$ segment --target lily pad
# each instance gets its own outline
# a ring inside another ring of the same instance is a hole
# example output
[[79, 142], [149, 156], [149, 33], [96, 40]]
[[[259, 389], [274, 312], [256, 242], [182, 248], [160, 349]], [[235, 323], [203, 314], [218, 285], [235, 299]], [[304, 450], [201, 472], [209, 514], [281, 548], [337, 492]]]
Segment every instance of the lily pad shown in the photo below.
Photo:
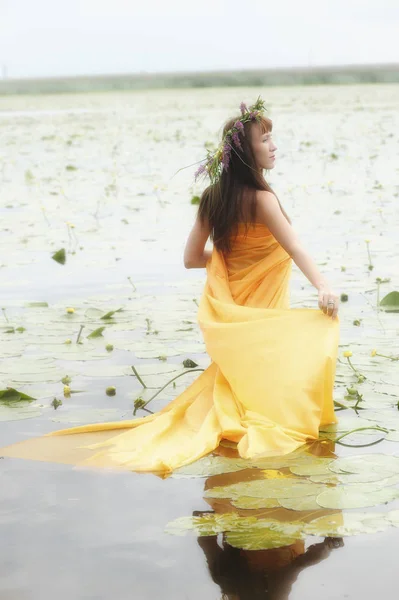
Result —
[[379, 454], [367, 454], [363, 455], [355, 455], [347, 457], [338, 458], [329, 465], [329, 469], [336, 473], [367, 473], [371, 471], [388, 474], [399, 473], [399, 457], [391, 455]]
[[380, 481], [386, 478], [386, 472], [383, 471], [379, 472], [374, 471], [358, 473], [332, 473], [331, 470], [329, 474], [313, 475], [308, 478], [315, 483], [322, 483], [339, 485], [337, 484], [349, 484], [368, 483]]
[[399, 489], [391, 487], [367, 491], [361, 491], [353, 486], [343, 486], [325, 490], [317, 496], [316, 500], [318, 505], [324, 508], [339, 509], [363, 508], [375, 506], [381, 504], [390, 502], [399, 498]]
[[321, 510], [320, 505], [316, 501], [316, 497], [312, 495], [313, 496], [305, 496], [297, 498], [280, 498], [278, 501], [280, 506], [287, 509], [291, 510], [300, 511], [306, 511]]
[[303, 496], [320, 494], [325, 488], [325, 486], [297, 478], [291, 477], [284, 479], [266, 479], [241, 482], [227, 486], [219, 486], [211, 488], [205, 492], [205, 497], [212, 498], [231, 498], [235, 500], [241, 497], [246, 496], [257, 498], [297, 498]]
[[14, 402], [10, 402], [6, 404], [0, 403], [0, 421], [10, 421], [27, 419], [34, 418], [41, 415], [42, 411], [40, 407], [31, 404], [31, 402], [21, 401]]
[[37, 301], [39, 302], [29, 302], [25, 304], [25, 306], [30, 307], [49, 307], [48, 303], [47, 302], [43, 302]]
[[386, 513], [386, 519], [393, 525], [397, 527], [399, 527], [399, 510], [393, 510]]
[[240, 509], [245, 509], [250, 510], [266, 508], [275, 508], [280, 506], [279, 501], [274, 498], [256, 498], [248, 496], [243, 496], [238, 498], [231, 501], [232, 505]]
[[218, 474], [236, 472], [248, 468], [249, 463], [247, 460], [239, 458], [231, 458], [220, 456], [209, 455], [188, 465], [178, 468], [173, 472], [172, 477], [207, 477]]
[[344, 417], [340, 417], [338, 423], [323, 426], [320, 428], [320, 432], [329, 433], [341, 433], [355, 429], [375, 425], [367, 419], [359, 417], [346, 416]]
[[5, 390], [0, 390], [0, 404], [17, 404], [21, 400], [29, 402], [36, 400], [36, 399], [13, 388], [10, 387]]
[[104, 315], [99, 318], [106, 320], [104, 319], [110, 319], [114, 316], [113, 315], [124, 310], [123, 309], [122, 307], [118, 308], [120, 309], [112, 310], [108, 312]]
[[331, 515], [326, 515], [313, 520], [311, 522], [304, 525], [304, 534], [328, 537], [339, 537], [355, 535], [366, 533], [368, 534], [383, 531], [390, 525], [387, 521], [387, 516], [382, 513], [349, 513], [345, 514], [341, 512]]
[[119, 309], [109, 311], [105, 313], [103, 309], [96, 308], [92, 307], [94, 308], [90, 308], [86, 309], [85, 314], [86, 317], [92, 319], [101, 319], [103, 320], [112, 319], [113, 315], [117, 313], [125, 311], [123, 307], [117, 308]]
[[256, 524], [258, 520], [254, 517], [243, 518], [233, 512], [231, 513], [218, 514], [216, 513], [206, 513], [200, 516], [186, 517], [178, 518], [168, 524], [165, 531], [174, 535], [184, 535], [188, 530], [193, 530], [200, 536], [216, 535], [229, 529], [233, 529], [238, 526], [243, 527], [250, 526]]
[[293, 544], [299, 539], [303, 537], [299, 529], [297, 534], [291, 535], [270, 529], [266, 526], [260, 526], [258, 525], [246, 528], [248, 529], [236, 531], [228, 531], [226, 534], [226, 540], [231, 546], [247, 550], [261, 550], [284, 547]]
[[298, 475], [306, 476], [313, 475], [318, 475], [332, 473], [329, 469], [329, 464], [335, 459], [327, 458], [320, 458], [314, 457], [313, 460], [303, 464], [295, 465], [290, 467], [290, 470], [293, 474]]
[[64, 265], [66, 261], [66, 256], [65, 249], [63, 248], [59, 250], [52, 255], [52, 259], [59, 263]]
[[387, 312], [399, 312], [399, 292], [397, 291], [393, 291], [389, 293], [386, 296], [381, 299], [379, 305]]
[[106, 326], [104, 326], [96, 329], [87, 336], [85, 336], [89, 339], [97, 338], [102, 336], [102, 332], [104, 331], [105, 327]]
[[122, 411], [113, 408], [107, 409], [97, 409], [93, 408], [91, 409], [87, 408], [83, 409], [70, 410], [61, 412], [57, 411], [56, 415], [51, 420], [55, 422], [63, 422], [77, 424], [88, 424], [96, 422], [117, 421], [121, 420]]

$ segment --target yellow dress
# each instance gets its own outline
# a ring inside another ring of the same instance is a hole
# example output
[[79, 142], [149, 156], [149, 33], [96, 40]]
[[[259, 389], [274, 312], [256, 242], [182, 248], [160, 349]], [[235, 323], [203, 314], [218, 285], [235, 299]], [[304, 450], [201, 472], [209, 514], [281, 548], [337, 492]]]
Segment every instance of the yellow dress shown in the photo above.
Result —
[[240, 457], [274, 456], [288, 454], [306, 442], [318, 438], [319, 426], [338, 422], [334, 412], [333, 393], [339, 337], [339, 319], [333, 320], [318, 308], [291, 309], [289, 303], [289, 287], [292, 259], [264, 224], [257, 223], [244, 236], [244, 224], [240, 224], [238, 238], [232, 240], [232, 251], [226, 255], [214, 249], [206, 265], [207, 277], [198, 310], [198, 320], [211, 361], [209, 367], [177, 397], [156, 414], [128, 421], [87, 425], [62, 430], [1, 449], [1, 455], [70, 463], [85, 466], [122, 468], [134, 471], [153, 472], [165, 477], [178, 467], [188, 464], [214, 450], [222, 439], [236, 442]]

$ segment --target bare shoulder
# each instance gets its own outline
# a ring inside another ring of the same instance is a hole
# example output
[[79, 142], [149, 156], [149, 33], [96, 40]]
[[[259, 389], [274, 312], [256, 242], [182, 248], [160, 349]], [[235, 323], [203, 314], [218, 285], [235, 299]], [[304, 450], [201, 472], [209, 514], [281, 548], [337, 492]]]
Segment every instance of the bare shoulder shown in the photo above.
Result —
[[281, 209], [279, 201], [273, 193], [262, 190], [256, 190], [256, 202], [257, 220], [265, 225], [284, 249], [292, 256], [297, 248], [301, 245], [298, 237], [292, 226], [286, 218]]
[[278, 210], [282, 214], [280, 206], [278, 201], [275, 195], [269, 191], [263, 190], [256, 190], [256, 202], [257, 216], [258, 220], [268, 226], [268, 219], [273, 216], [273, 213]]

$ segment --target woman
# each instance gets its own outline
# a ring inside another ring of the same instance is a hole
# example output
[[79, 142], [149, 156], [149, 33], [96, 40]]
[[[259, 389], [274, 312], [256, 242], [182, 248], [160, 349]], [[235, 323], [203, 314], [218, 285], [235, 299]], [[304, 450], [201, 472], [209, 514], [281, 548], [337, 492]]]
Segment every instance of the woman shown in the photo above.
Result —
[[[238, 224], [265, 225], [269, 231], [290, 256], [319, 293], [319, 307], [328, 315], [335, 319], [338, 312], [339, 298], [332, 290], [326, 279], [321, 275], [312, 259], [302, 246], [287, 214], [269, 185], [264, 178], [263, 170], [273, 170], [276, 160], [276, 147], [272, 138], [272, 121], [260, 113], [257, 118], [250, 119], [244, 124], [238, 147], [234, 148], [234, 139], [221, 156], [224, 166], [218, 183], [214, 183], [206, 189], [202, 196], [196, 221], [187, 241], [184, 254], [184, 263], [186, 268], [205, 267], [207, 261], [212, 255], [212, 251], [204, 251], [205, 244], [210, 235], [217, 249], [228, 253], [231, 249], [230, 236], [232, 230], [236, 233]], [[238, 119], [233, 117], [224, 125], [223, 134], [224, 141]], [[205, 171], [200, 168], [196, 174], [200, 174]]]
[[[241, 102], [241, 116], [226, 122], [221, 145], [196, 172], [208, 174], [212, 182], [202, 195], [197, 219], [188, 239], [184, 255], [186, 268], [207, 267], [207, 278], [199, 306], [198, 318], [211, 364], [188, 388], [160, 411], [140, 419], [75, 427], [17, 445], [2, 450], [3, 455], [127, 469], [135, 471], [150, 471], [166, 476], [179, 467], [192, 462], [216, 449], [222, 439], [236, 443], [240, 457], [249, 458], [287, 454], [308, 441], [317, 439], [320, 425], [336, 423], [332, 397], [339, 336], [338, 299], [301, 245], [283, 208], [262, 175], [262, 171], [274, 167], [276, 147], [271, 138], [272, 122], [263, 115], [263, 101], [259, 98], [250, 110]], [[289, 282], [292, 258], [319, 292], [320, 309], [289, 309]], [[209, 234], [215, 244], [212, 253], [203, 251]]]

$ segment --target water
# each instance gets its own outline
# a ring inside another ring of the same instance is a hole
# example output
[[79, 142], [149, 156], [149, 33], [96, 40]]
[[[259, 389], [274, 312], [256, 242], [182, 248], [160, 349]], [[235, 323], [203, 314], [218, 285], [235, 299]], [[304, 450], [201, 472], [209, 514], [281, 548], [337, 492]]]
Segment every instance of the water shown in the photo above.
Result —
[[[35, 417], [0, 422], [1, 446], [77, 423], [128, 418], [141, 387], [129, 370], [133, 363], [155, 390], [182, 370], [182, 359], [191, 358], [204, 368], [209, 364], [196, 319], [196, 309], [205, 279], [205, 270], [184, 270], [183, 249], [196, 212], [189, 200], [201, 190], [192, 180], [196, 165], [174, 175], [178, 169], [205, 157], [204, 141], [216, 142], [222, 123], [243, 101], [252, 102], [260, 93], [270, 107], [278, 159], [270, 179], [303, 242], [337, 290], [349, 294], [349, 301], [341, 304], [341, 350], [354, 349], [353, 363], [369, 377], [362, 388], [369, 408], [390, 423], [396, 418], [397, 363], [369, 357], [372, 347], [391, 355], [398, 352], [397, 314], [376, 314], [376, 277], [391, 279], [381, 285], [380, 297], [396, 288], [398, 269], [397, 157], [399, 88], [394, 85], [150, 91], [0, 98], [1, 230], [0, 288], [2, 309], [0, 388], [14, 387], [37, 398]], [[194, 533], [176, 537], [163, 531], [173, 519], [213, 509], [203, 496], [205, 488], [214, 485], [214, 478], [162, 479], [152, 475], [76, 469], [69, 466], [3, 458], [0, 462], [0, 520], [4, 542], [0, 554], [0, 590], [4, 597], [31, 600], [54, 597], [101, 600], [109, 598], [221, 599], [223, 588], [230, 598], [316, 599], [394, 597], [395, 582], [394, 557], [398, 532], [394, 526], [378, 533], [344, 537], [342, 547], [331, 548], [325, 543], [310, 549], [300, 561], [263, 579], [247, 569], [256, 552], [223, 547], [223, 536], [196, 538]], [[316, 292], [294, 264], [291, 305], [317, 307]], [[342, 401], [354, 378], [344, 358], [337, 366], [336, 400]], [[186, 387], [198, 373], [181, 377], [152, 402], [155, 411]], [[361, 450], [335, 445], [337, 454], [397, 453], [397, 441], [385, 442]], [[98, 316], [123, 306], [124, 310], [106, 325], [103, 337], [89, 341], [87, 334], [104, 323]], [[68, 373], [72, 378], [71, 389], [83, 390], [65, 399], [60, 379]], [[80, 350], [64, 344], [66, 337], [75, 341], [82, 323], [84, 344]], [[57, 264], [50, 256], [63, 246], [67, 252], [66, 265]], [[374, 432], [346, 438], [358, 444], [377, 439]], [[307, 536], [304, 547], [322, 543], [325, 537]], [[370, 271], [365, 239], [369, 239], [374, 269]], [[193, 323], [191, 331], [177, 332], [183, 320]], [[367, 510], [397, 509], [396, 501]], [[111, 384], [118, 390], [112, 399], [103, 392]], [[64, 403], [56, 410], [50, 405], [55, 395]], [[48, 302], [48, 307], [26, 306], [36, 301]], [[21, 326], [25, 332], [6, 333], [8, 328]], [[115, 345], [112, 354], [104, 350], [107, 342]], [[267, 562], [266, 554], [257, 554], [259, 561]], [[76, 313], [65, 314], [71, 305]]]

